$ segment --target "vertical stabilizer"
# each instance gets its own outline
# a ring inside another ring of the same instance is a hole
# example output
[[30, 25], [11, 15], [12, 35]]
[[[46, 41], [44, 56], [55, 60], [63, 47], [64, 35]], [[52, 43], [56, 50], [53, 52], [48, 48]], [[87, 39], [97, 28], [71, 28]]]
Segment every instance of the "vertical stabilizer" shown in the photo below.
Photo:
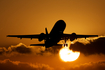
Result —
[[46, 35], [48, 35], [47, 27], [46, 29], [45, 27]]

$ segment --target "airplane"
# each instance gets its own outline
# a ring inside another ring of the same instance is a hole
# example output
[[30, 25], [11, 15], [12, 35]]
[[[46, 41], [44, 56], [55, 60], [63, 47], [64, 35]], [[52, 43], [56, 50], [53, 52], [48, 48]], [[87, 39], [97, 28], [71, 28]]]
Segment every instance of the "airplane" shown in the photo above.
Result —
[[66, 42], [69, 38], [71, 42], [72, 41], [78, 38], [85, 38], [85, 39], [89, 37], [98, 37], [98, 35], [78, 35], [75, 33], [69, 34], [65, 34], [63, 33], [66, 27], [66, 23], [62, 20], [58, 20], [53, 27], [50, 33], [49, 34], [46, 27], [45, 30], [46, 33], [37, 34], [31, 35], [7, 35], [7, 37], [16, 37], [21, 39], [24, 38], [30, 38], [32, 40], [34, 38], [36, 38], [41, 42], [43, 39], [45, 43], [43, 44], [30, 44], [30, 46], [45, 46], [47, 48], [54, 46], [62, 46], [62, 44], [56, 44], [61, 40], [65, 40], [64, 46], [68, 46], [68, 44]]

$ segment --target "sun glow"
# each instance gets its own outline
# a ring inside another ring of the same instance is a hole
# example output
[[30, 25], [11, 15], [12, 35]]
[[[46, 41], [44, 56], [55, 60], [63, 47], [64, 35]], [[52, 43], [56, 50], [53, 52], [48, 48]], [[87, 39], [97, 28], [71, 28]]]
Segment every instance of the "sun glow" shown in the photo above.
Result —
[[73, 51], [68, 48], [70, 47], [64, 47], [61, 49], [60, 50], [59, 54], [61, 59], [66, 62], [70, 62], [75, 60], [79, 57], [80, 53], [81, 52], [73, 52]]

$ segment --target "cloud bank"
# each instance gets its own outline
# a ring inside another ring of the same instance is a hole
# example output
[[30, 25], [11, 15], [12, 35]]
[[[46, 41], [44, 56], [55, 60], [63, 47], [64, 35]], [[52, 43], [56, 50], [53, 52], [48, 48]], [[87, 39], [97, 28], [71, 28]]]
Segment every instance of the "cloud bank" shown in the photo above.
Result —
[[99, 54], [105, 54], [105, 37], [101, 37], [92, 41], [90, 40], [89, 39], [90, 43], [86, 44], [85, 44], [78, 42], [77, 42], [73, 44], [71, 44], [70, 49], [72, 49], [74, 51], [79, 51], [84, 54], [86, 55]]
[[25, 44], [21, 43], [20, 43], [16, 45], [11, 45], [11, 46], [7, 48], [3, 47], [0, 47], [0, 55], [12, 56], [13, 55], [18, 54], [25, 55], [26, 53], [26, 55], [30, 54], [39, 55], [50, 55], [57, 54], [58, 53], [60, 48], [59, 47], [55, 48], [57, 47], [52, 47], [48, 48], [36, 46], [26, 46]]
[[69, 70], [105, 70], [105, 61], [100, 61], [98, 62], [91, 62], [79, 65], [76, 66], [72, 68], [68, 69]]
[[4, 59], [6, 60], [0, 61], [0, 70], [9, 70], [7, 69], [12, 70], [53, 70], [53, 68], [48, 65], [44, 64], [37, 64], [39, 63], [34, 64], [25, 62], [16, 61], [12, 61], [8, 59]]
[[[20, 62], [21, 61], [11, 61], [10, 59], [6, 59], [4, 60], [0, 60], [0, 70], [9, 70], [7, 69], [14, 70], [56, 70], [56, 68], [54, 68], [50, 67], [49, 65], [36, 63]], [[78, 65], [76, 65], [72, 67], [68, 68], [64, 68], [62, 69], [62, 66], [61, 68], [57, 68], [58, 69], [62, 70], [61, 69], [64, 70], [105, 70], [105, 61], [100, 61], [98, 62], [91, 62]]]

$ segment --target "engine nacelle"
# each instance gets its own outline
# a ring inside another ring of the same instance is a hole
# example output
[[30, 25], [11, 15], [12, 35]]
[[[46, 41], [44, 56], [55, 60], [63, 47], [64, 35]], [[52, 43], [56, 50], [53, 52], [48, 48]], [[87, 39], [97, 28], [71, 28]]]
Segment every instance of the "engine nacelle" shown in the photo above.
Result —
[[77, 37], [76, 38], [76, 33], [72, 33], [70, 39], [70, 41], [72, 41], [76, 39]]
[[43, 33], [41, 33], [38, 39], [40, 41], [44, 40], [45, 36], [45, 34]]

